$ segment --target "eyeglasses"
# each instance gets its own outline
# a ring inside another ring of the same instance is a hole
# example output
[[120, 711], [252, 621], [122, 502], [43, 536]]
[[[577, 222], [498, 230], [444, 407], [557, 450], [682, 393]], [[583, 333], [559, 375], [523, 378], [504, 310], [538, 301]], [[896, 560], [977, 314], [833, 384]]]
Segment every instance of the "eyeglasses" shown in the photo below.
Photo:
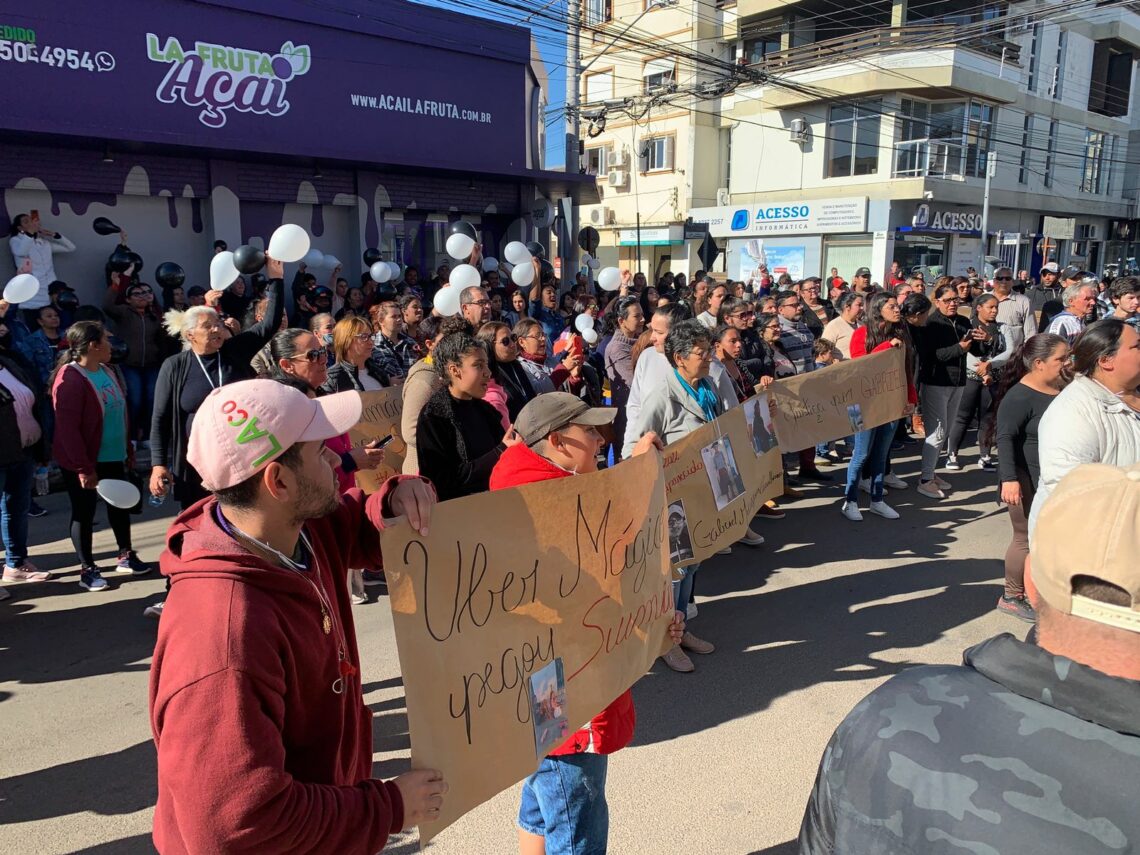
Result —
[[958, 297], [952, 297], [948, 298], [939, 299], [938, 302], [949, 305], [950, 304], [957, 304], [961, 302]]
[[472, 301], [465, 305], [474, 305], [482, 307], [490, 306], [490, 299], [482, 299], [484, 300]]
[[499, 344], [505, 347], [515, 343], [516, 345], [519, 340], [519, 335], [511, 334], [498, 340], [498, 344]]
[[531, 339], [538, 341], [544, 341], [548, 338], [544, 333], [538, 332], [540, 333], [534, 333], [520, 337], [522, 340]]
[[742, 311], [744, 312], [733, 313], [731, 317], [743, 319], [754, 318], [756, 313], [753, 311]]
[[301, 353], [297, 354], [291, 359], [296, 360], [304, 360], [314, 364], [325, 357], [325, 351], [321, 349], [311, 349]]
[[1013, 281], [1013, 276], [995, 276], [994, 279], [996, 281]]
[[367, 341], [371, 341], [373, 335], [369, 333], [360, 333], [354, 335], [353, 338], [356, 341], [360, 342]]

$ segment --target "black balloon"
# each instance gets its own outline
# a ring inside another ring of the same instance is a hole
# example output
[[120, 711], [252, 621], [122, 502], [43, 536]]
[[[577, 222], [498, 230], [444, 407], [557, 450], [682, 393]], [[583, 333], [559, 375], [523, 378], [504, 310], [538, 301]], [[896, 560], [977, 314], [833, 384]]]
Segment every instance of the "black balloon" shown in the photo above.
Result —
[[477, 243], [479, 242], [479, 237], [473, 225], [463, 220], [454, 221], [450, 226], [450, 234], [455, 234], [460, 233], [465, 235]]
[[369, 268], [378, 261], [382, 260], [382, 254], [380, 250], [376, 248], [367, 248], [363, 254], [363, 260], [365, 267]]
[[581, 249], [592, 255], [596, 250], [600, 243], [600, 235], [597, 229], [592, 226], [586, 226], [579, 231], [578, 238], [578, 243]]
[[105, 217], [96, 217], [92, 224], [93, 229], [98, 235], [107, 236], [113, 234], [117, 234], [121, 232], [121, 228]]
[[138, 253], [128, 250], [128, 256], [130, 260], [130, 264], [134, 267], [134, 273], [136, 276], [140, 275], [144, 265], [144, 260]]
[[160, 287], [172, 289], [182, 287], [185, 280], [185, 273], [182, 267], [173, 262], [163, 262], [156, 267], [155, 274], [155, 281]]
[[554, 268], [552, 263], [545, 259], [540, 259], [540, 267], [541, 271], [540, 276], [543, 280], [548, 276], [553, 277], [555, 274]]
[[377, 302], [386, 302], [396, 300], [398, 295], [396, 288], [389, 283], [383, 283], [378, 285], [375, 297]]
[[123, 273], [132, 263], [132, 259], [133, 253], [121, 244], [115, 248], [108, 260], [108, 264], [113, 271], [117, 273]]
[[264, 251], [251, 245], [242, 245], [233, 252], [233, 264], [240, 274], [252, 274], [258, 272], [266, 265], [266, 255]]
[[530, 241], [525, 244], [529, 252], [536, 258], [542, 259], [545, 258], [546, 252], [546, 248], [540, 243], [536, 241]]

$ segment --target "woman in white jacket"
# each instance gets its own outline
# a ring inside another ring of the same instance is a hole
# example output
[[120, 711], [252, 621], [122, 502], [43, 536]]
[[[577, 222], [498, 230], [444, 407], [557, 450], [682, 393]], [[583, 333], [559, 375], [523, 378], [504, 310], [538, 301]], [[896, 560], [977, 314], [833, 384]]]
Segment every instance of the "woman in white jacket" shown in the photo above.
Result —
[[76, 248], [75, 244], [60, 234], [42, 228], [39, 219], [27, 214], [19, 214], [13, 220], [9, 244], [17, 270], [21, 270], [28, 260], [31, 264], [31, 273], [39, 282], [40, 288], [37, 294], [20, 305], [23, 310], [37, 309], [49, 304], [48, 286], [57, 279], [54, 267], [53, 252], [73, 252]]
[[1039, 453], [1041, 474], [1029, 519], [1029, 535], [1031, 548], [1038, 513], [1054, 487], [1068, 472], [1082, 464], [1095, 462], [1124, 467], [1140, 463], [1140, 395], [1136, 392], [1140, 382], [1140, 333], [1120, 319], [1109, 318], [1088, 326], [1076, 341], [1073, 351], [1074, 368], [1078, 376], [1056, 399], [1041, 418], [1039, 430]]

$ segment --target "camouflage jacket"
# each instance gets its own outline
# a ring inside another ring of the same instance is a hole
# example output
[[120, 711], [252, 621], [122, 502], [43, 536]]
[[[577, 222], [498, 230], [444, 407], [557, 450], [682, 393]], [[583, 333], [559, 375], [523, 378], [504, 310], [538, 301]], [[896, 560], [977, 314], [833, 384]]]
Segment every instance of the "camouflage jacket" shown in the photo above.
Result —
[[1037, 855], [1041, 853], [1140, 853], [1140, 682], [1114, 678], [1005, 634], [965, 651], [964, 666], [914, 667], [896, 676], [862, 700], [839, 726], [825, 750], [799, 835], [801, 855]]

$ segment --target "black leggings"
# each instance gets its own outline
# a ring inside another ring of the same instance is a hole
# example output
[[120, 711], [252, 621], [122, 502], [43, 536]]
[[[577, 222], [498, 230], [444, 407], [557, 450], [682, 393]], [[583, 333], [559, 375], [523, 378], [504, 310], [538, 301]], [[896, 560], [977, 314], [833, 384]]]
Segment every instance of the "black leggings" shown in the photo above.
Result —
[[992, 387], [973, 379], [968, 379], [964, 388], [959, 407], [950, 430], [947, 446], [948, 453], [957, 454], [961, 446], [965, 435], [972, 422], [977, 418], [978, 426], [978, 443], [981, 454], [986, 454], [991, 449], [983, 447], [984, 437], [992, 431], [990, 423], [995, 415], [992, 411]]
[[[87, 567], [95, 566], [92, 544], [94, 518], [99, 497], [96, 490], [81, 487], [78, 474], [63, 468], [62, 474], [71, 504], [71, 519], [70, 532], [73, 545], [81, 564]], [[116, 508], [107, 504], [107, 515], [120, 552], [132, 549], [129, 510]], [[121, 461], [96, 464], [96, 473], [100, 479], [126, 479], [126, 467]]]

